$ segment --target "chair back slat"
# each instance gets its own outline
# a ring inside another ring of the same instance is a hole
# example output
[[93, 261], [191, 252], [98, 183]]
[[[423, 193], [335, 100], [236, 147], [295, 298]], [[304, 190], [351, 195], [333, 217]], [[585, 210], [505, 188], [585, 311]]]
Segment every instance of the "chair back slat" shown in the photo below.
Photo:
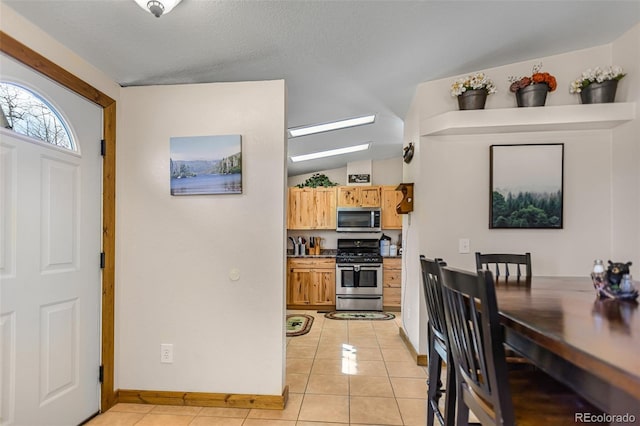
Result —
[[[516, 277], [518, 280], [525, 275], [528, 279], [532, 274], [531, 257], [531, 253], [519, 254], [483, 254], [479, 252], [476, 252], [476, 268], [480, 270], [493, 270], [496, 278], [503, 276], [508, 279], [511, 275], [509, 266], [515, 267], [516, 273]], [[504, 276], [501, 272], [501, 267], [504, 272]]]
[[420, 255], [423, 289], [425, 294], [429, 325], [431, 330], [438, 339], [442, 341], [446, 341], [446, 332], [445, 317], [439, 278], [440, 271], [438, 265], [446, 266], [446, 263], [439, 259], [432, 260]]
[[460, 395], [479, 418], [491, 419], [492, 423], [499, 425], [514, 425], [514, 417], [507, 375], [507, 368], [503, 343], [503, 334], [499, 319], [493, 277], [491, 271], [478, 271], [474, 273], [441, 266], [441, 280], [448, 340], [460, 386], [457, 390], [462, 391]]

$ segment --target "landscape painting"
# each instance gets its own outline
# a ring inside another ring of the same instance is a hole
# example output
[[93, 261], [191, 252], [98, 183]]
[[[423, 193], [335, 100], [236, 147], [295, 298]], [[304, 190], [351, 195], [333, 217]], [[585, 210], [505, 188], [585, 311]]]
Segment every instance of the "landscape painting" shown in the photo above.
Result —
[[563, 170], [564, 144], [560, 143], [547, 144], [495, 145], [490, 146], [490, 228], [544, 228], [561, 229], [563, 225]]
[[170, 137], [170, 187], [171, 195], [242, 194], [242, 174], [241, 135], [214, 135], [216, 136]]

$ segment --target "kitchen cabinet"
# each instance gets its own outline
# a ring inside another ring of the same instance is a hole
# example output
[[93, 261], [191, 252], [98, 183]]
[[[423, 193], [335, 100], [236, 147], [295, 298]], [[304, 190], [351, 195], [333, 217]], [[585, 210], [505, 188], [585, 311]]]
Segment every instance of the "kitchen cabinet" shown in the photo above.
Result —
[[330, 187], [304, 188], [290, 187], [288, 195], [288, 204], [287, 229], [336, 229], [336, 187]]
[[401, 264], [402, 258], [383, 258], [383, 305], [385, 310], [394, 310], [399, 311], [401, 307], [401, 279], [402, 275]]
[[381, 225], [382, 229], [402, 229], [402, 216], [396, 212], [396, 206], [403, 200], [403, 195], [401, 191], [396, 190], [397, 186], [382, 186], [381, 189]]
[[336, 266], [335, 259], [331, 258], [289, 258], [287, 272], [287, 308], [291, 309], [302, 308], [302, 309], [335, 306]]
[[381, 186], [339, 186], [337, 190], [337, 205], [340, 207], [381, 207]]

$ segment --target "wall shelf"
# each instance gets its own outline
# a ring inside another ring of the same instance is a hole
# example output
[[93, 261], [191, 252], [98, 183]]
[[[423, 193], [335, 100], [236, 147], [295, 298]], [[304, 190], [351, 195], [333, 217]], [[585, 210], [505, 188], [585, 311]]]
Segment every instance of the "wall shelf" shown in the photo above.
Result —
[[548, 131], [610, 129], [628, 121], [636, 119], [636, 102], [615, 103], [512, 108], [454, 111], [447, 112], [424, 119], [420, 123], [420, 136], [448, 135], [460, 135]]

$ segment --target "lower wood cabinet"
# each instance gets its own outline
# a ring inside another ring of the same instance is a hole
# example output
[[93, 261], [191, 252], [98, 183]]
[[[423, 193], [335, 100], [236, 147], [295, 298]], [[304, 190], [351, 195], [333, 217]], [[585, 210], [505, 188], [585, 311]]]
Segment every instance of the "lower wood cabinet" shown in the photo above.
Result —
[[401, 306], [401, 280], [402, 272], [401, 265], [402, 258], [383, 258], [383, 305], [385, 310], [400, 310]]
[[335, 307], [336, 266], [334, 258], [289, 258], [287, 264], [287, 308], [296, 309], [331, 307]]

